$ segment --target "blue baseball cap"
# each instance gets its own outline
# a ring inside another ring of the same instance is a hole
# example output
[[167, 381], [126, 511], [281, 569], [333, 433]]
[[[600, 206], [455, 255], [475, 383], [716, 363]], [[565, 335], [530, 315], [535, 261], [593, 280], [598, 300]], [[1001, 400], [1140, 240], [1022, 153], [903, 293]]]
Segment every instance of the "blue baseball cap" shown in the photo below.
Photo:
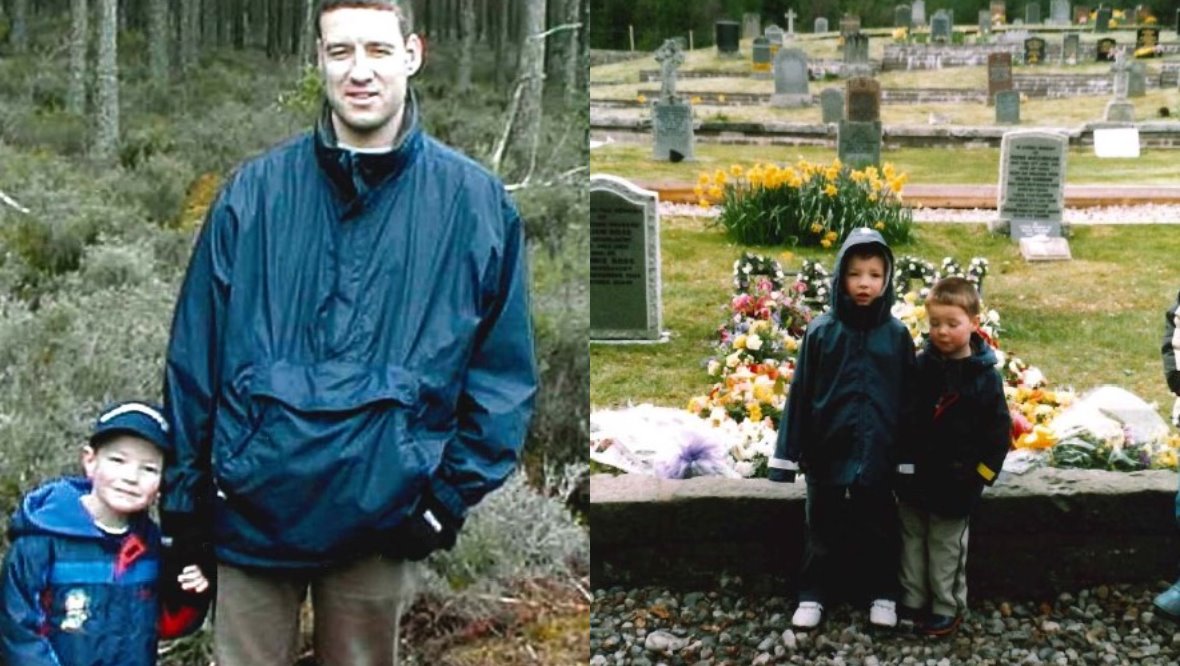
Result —
[[169, 434], [170, 429], [167, 421], [158, 405], [139, 401], [125, 401], [106, 408], [98, 417], [90, 441], [91, 446], [97, 447], [115, 434], [129, 434], [151, 442], [164, 452], [172, 449]]

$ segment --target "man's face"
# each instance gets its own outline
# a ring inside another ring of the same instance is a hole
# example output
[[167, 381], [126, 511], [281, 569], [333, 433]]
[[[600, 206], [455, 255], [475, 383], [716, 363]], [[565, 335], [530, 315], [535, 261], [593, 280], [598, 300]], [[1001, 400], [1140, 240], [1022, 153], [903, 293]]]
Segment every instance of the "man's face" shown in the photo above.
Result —
[[355, 147], [385, 147], [391, 144], [401, 124], [409, 76], [417, 71], [422, 61], [422, 46], [417, 34], [402, 38], [397, 12], [392, 10], [344, 7], [328, 11], [320, 17], [321, 37], [317, 44], [318, 60], [324, 78], [327, 100], [333, 112], [333, 122], [339, 141]]
[[866, 306], [883, 293], [885, 284], [885, 261], [880, 257], [859, 257], [853, 256], [848, 259], [844, 280], [845, 290], [857, 305]]

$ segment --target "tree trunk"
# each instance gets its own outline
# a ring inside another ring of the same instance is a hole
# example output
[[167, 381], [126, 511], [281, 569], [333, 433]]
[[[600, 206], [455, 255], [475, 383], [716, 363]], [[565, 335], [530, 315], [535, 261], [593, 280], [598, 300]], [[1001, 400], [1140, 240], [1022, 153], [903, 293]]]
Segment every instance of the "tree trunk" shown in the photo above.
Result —
[[71, 14], [71, 28], [69, 52], [70, 74], [66, 97], [66, 110], [71, 113], [80, 115], [85, 112], [86, 94], [88, 37], [89, 10], [87, 0], [71, 0], [70, 10]]
[[195, 64], [197, 56], [197, 32], [199, 24], [196, 20], [199, 9], [199, 0], [180, 0], [179, 22], [180, 36], [180, 62], [182, 69], [188, 70]]
[[168, 81], [169, 75], [169, 50], [170, 36], [169, 27], [170, 23], [168, 3], [161, 0], [156, 0], [150, 3], [149, 10], [148, 42], [149, 46], [149, 66], [152, 80], [160, 85]]
[[[564, 72], [562, 77], [565, 91], [564, 97], [567, 108], [571, 109], [579, 102], [580, 78], [578, 70], [580, 59], [579, 36], [585, 33], [586, 26], [583, 25], [577, 29], [568, 30], [565, 34]], [[565, 10], [563, 23], [572, 24], [579, 22], [581, 17], [581, 0], [564, 0], [564, 6]]]
[[96, 68], [96, 100], [97, 122], [93, 153], [98, 160], [108, 163], [114, 162], [117, 155], [119, 128], [119, 91], [117, 61], [117, 0], [99, 0], [98, 46]]
[[9, 40], [14, 53], [19, 54], [25, 54], [28, 50], [28, 0], [14, 0], [12, 8], [11, 26], [9, 36]]
[[464, 93], [470, 90], [471, 86], [476, 24], [476, 13], [475, 0], [460, 0], [460, 10], [462, 18], [461, 43], [456, 86], [458, 93]]
[[496, 77], [496, 86], [498, 90], [504, 90], [507, 84], [507, 74], [510, 69], [508, 62], [508, 45], [510, 37], [509, 29], [511, 24], [509, 12], [510, 0], [500, 0], [501, 11], [497, 13], [498, 28], [495, 49]]
[[521, 41], [520, 65], [518, 69], [518, 83], [524, 87], [517, 120], [512, 132], [510, 145], [517, 170], [531, 175], [541, 129], [545, 39], [539, 35], [545, 31], [546, 0], [523, 0], [523, 25], [524, 37]]
[[314, 34], [315, 6], [315, 0], [304, 0], [302, 16], [300, 21], [299, 42], [297, 54], [302, 63], [315, 63], [314, 50], [315, 38]]

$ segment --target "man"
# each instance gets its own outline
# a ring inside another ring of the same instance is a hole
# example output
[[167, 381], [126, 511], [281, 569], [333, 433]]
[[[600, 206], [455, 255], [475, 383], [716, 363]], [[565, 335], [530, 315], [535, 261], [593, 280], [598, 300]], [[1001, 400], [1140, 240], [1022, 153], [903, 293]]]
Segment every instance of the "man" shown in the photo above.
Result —
[[396, 663], [397, 620], [411, 596], [413, 561], [453, 544], [468, 509], [512, 473], [526, 432], [536, 387], [521, 220], [501, 184], [483, 168], [427, 136], [421, 128], [418, 103], [407, 81], [422, 65], [423, 44], [413, 32], [410, 0], [325, 1], [317, 9], [318, 58], [327, 97], [317, 127], [242, 165], [221, 190], [203, 226], [178, 300], [166, 362], [165, 409], [175, 425], [175, 459], [168, 461], [161, 521], [184, 559], [201, 562], [211, 542], [218, 566], [214, 640], [218, 666], [292, 664], [296, 655], [299, 605], [311, 587], [317, 658], [326, 665], [375, 666]]

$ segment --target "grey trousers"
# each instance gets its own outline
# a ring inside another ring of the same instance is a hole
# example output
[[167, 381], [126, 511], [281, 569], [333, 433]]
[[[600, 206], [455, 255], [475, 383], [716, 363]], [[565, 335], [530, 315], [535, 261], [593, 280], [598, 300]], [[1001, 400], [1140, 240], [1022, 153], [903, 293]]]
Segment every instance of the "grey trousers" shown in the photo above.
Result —
[[947, 616], [962, 615], [967, 609], [966, 561], [968, 548], [968, 518], [945, 518], [917, 508], [906, 502], [900, 502], [899, 509], [902, 538], [902, 555], [900, 580], [903, 592], [901, 601], [904, 606], [917, 609], [925, 608], [929, 603], [932, 613]]
[[317, 660], [323, 666], [398, 666], [399, 618], [413, 601], [420, 564], [374, 556], [338, 568], [310, 571], [247, 569], [219, 564], [214, 627], [214, 649], [217, 666], [290, 666], [298, 656], [300, 611], [304, 599], [310, 587], [314, 620], [314, 647]]

